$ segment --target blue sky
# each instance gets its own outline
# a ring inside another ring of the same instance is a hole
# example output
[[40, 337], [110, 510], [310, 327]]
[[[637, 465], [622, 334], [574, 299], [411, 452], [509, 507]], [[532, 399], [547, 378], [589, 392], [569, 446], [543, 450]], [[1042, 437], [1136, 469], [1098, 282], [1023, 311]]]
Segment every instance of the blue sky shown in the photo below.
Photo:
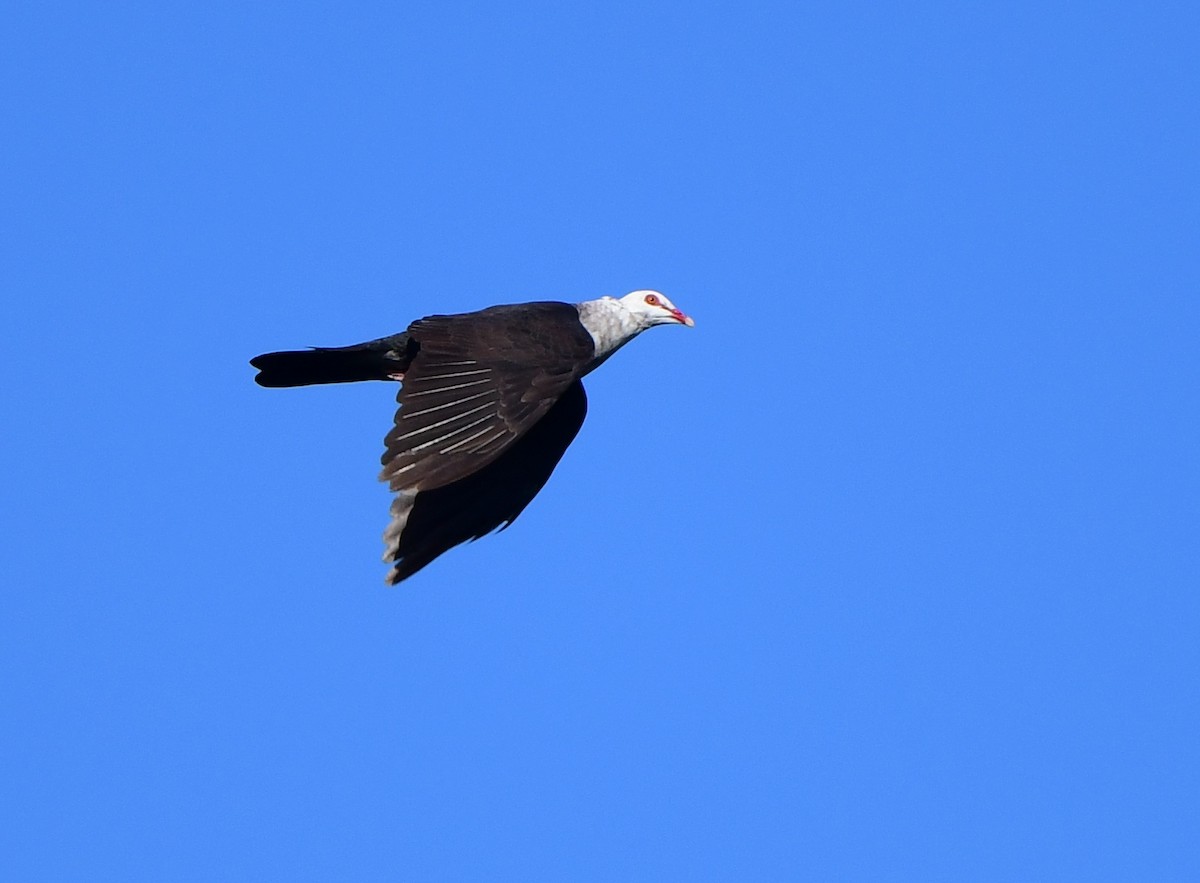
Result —
[[[1182, 880], [1198, 878], [1200, 489], [1197, 484], [1200, 191], [1195, 4], [646, 4], [18, 4], [0, 38], [5, 137], [2, 141], [5, 457], [9, 507], [0, 639], [4, 708], [0, 862], [14, 879]], [[658, 287], [698, 321], [696, 329], [655, 329], [589, 377], [590, 417], [551, 482], [511, 530], [451, 553], [395, 590], [378, 560], [389, 498], [374, 477], [395, 394], [387, 384], [259, 390], [246, 360], [264, 350], [350, 343], [400, 330], [418, 316], [535, 299], [575, 300]]]

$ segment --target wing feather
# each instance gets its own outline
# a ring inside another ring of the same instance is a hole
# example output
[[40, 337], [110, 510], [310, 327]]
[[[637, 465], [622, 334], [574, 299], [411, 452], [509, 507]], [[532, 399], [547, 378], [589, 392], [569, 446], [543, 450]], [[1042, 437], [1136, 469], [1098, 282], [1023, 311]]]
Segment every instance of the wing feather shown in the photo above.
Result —
[[465, 478], [490, 463], [541, 419], [582, 372], [594, 347], [574, 308], [564, 304], [537, 304], [518, 310], [499, 308], [458, 316], [432, 316], [413, 323], [407, 332], [419, 347], [405, 374], [394, 426], [386, 437], [380, 480], [387, 481], [393, 491], [413, 493], [434, 489]]
[[386, 580], [393, 585], [412, 575], [449, 549], [510, 525], [543, 487], [583, 423], [587, 405], [582, 383], [574, 381], [540, 420], [489, 464], [456, 482], [416, 493], [400, 490], [392, 506], [392, 521], [384, 535], [385, 547], [384, 560], [395, 564]]

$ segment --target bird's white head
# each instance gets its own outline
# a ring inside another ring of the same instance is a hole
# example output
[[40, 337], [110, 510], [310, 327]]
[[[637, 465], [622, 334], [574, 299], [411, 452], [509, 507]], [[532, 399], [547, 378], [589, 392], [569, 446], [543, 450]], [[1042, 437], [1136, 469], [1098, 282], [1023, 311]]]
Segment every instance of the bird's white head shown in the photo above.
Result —
[[626, 343], [648, 328], [663, 324], [677, 324], [694, 327], [694, 321], [677, 308], [662, 293], [652, 290], [636, 290], [620, 298], [608, 296], [578, 304], [581, 323], [591, 336], [594, 343], [594, 357], [586, 371], [593, 370]]
[[660, 292], [652, 290], [636, 290], [618, 299], [621, 305], [637, 322], [641, 329], [663, 324], [681, 324], [690, 327], [694, 326], [694, 320], [675, 307], [667, 297]]

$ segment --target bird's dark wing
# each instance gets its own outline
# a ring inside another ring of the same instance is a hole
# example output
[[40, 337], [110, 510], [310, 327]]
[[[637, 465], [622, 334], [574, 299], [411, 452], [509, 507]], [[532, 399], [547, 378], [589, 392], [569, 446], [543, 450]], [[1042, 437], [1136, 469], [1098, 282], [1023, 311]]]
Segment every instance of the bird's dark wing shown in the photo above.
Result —
[[579, 322], [577, 309], [567, 304], [549, 303], [497, 308], [459, 316], [432, 316], [413, 323], [407, 332], [418, 348], [405, 373], [394, 426], [386, 437], [380, 479], [388, 482], [392, 490], [413, 493], [435, 489], [466, 478], [489, 464], [536, 424], [581, 374], [594, 352], [592, 339]]
[[511, 524], [541, 489], [583, 424], [587, 406], [583, 385], [576, 379], [533, 425], [489, 463], [454, 482], [413, 494], [401, 490], [392, 506], [393, 521], [384, 537], [387, 547], [383, 560], [395, 563], [387, 581], [393, 585], [413, 574], [450, 548]]

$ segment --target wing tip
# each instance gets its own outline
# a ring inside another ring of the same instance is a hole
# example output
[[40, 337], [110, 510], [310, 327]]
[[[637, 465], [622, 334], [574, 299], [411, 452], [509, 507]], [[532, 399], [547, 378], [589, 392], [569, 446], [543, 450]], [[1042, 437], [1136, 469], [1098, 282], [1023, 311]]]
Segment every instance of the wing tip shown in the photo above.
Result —
[[390, 508], [391, 520], [383, 534], [385, 548], [382, 558], [383, 562], [395, 565], [385, 578], [388, 585], [394, 586], [412, 573], [404, 573], [402, 563], [401, 540], [417, 496], [417, 492], [398, 490]]

